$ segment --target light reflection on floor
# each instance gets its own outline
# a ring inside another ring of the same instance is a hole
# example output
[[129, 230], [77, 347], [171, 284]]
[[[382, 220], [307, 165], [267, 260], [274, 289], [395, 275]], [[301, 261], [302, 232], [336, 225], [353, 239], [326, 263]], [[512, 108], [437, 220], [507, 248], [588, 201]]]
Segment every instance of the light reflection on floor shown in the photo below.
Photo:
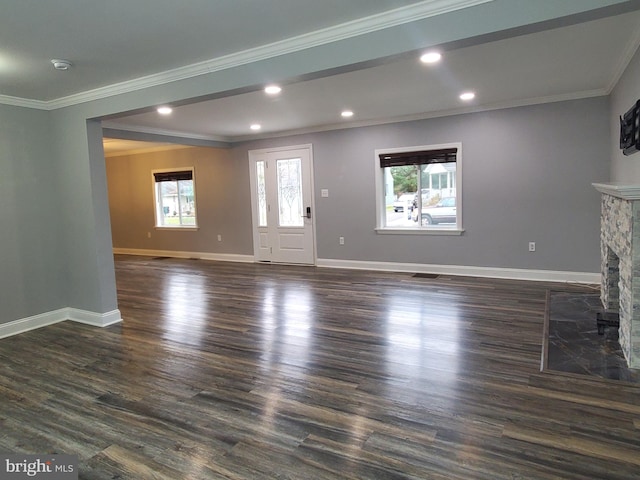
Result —
[[[256, 305], [253, 318], [238, 317], [238, 324], [248, 332], [237, 345], [239, 349], [257, 354], [257, 370], [265, 379], [286, 376], [293, 378], [310, 374], [314, 356], [321, 355], [323, 339], [329, 337], [348, 349], [350, 345], [350, 330], [354, 328], [371, 339], [370, 347], [360, 345], [353, 352], [354, 356], [362, 355], [362, 368], [379, 370], [381, 388], [386, 390], [389, 398], [395, 398], [394, 385], [415, 383], [417, 392], [421, 384], [423, 388], [427, 377], [435, 372], [441, 389], [455, 383], [460, 361], [460, 332], [462, 319], [458, 309], [464, 302], [449, 295], [447, 302], [426, 294], [424, 289], [397, 289], [388, 295], [372, 297], [371, 302], [384, 302], [375, 307], [369, 322], [359, 322], [354, 325], [349, 325], [348, 304], [339, 319], [323, 309], [323, 298], [309, 286], [293, 281], [277, 282], [265, 279], [254, 285], [247, 300]], [[212, 295], [212, 286], [205, 283], [207, 277], [186, 271], [174, 272], [159, 285], [162, 314], [159, 318], [163, 338], [194, 346], [213, 345], [217, 348], [226, 347], [224, 330], [234, 329], [234, 307], [225, 300], [225, 290], [234, 286], [222, 286], [219, 294]], [[341, 364], [332, 365], [329, 361], [329, 370], [318, 371], [318, 376], [327, 374], [348, 381], [350, 372], [341, 370]], [[279, 393], [276, 389], [259, 392], [267, 398], [272, 415], [277, 410]], [[367, 363], [370, 355], [376, 355], [382, 349], [385, 361], [377, 365]], [[356, 315], [361, 318], [364, 304], [360, 301]], [[303, 385], [297, 385], [301, 395], [306, 395]], [[247, 287], [239, 284], [240, 290]]]
[[263, 360], [260, 365], [263, 370], [272, 373], [272, 364], [284, 363], [297, 365], [302, 367], [307, 363], [311, 345], [310, 344], [314, 319], [311, 293], [307, 287], [278, 288], [270, 286], [262, 292], [263, 314], [259, 319], [262, 342], [261, 352]]
[[203, 277], [198, 275], [181, 273], [176, 273], [167, 277], [163, 283], [163, 289], [160, 295], [160, 300], [163, 304], [163, 314], [162, 318], [164, 330], [163, 337], [166, 339], [200, 346], [203, 342], [206, 329], [209, 306]]
[[407, 292], [400, 295], [389, 296], [386, 307], [385, 331], [384, 336], [387, 341], [385, 366], [389, 375], [410, 381], [417, 380], [424, 376], [425, 371], [444, 368], [453, 379], [458, 369], [459, 323], [461, 319], [455, 302], [443, 304], [434, 303], [433, 299], [425, 298], [424, 292]]

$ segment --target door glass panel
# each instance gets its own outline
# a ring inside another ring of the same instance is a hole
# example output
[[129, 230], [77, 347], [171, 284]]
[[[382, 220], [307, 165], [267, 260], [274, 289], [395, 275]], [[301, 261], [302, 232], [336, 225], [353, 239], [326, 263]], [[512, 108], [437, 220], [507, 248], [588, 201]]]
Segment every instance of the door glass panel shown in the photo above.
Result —
[[302, 216], [303, 210], [301, 158], [298, 158], [277, 160], [278, 199], [279, 209], [279, 226], [284, 227], [289, 227], [304, 226], [304, 220]]
[[265, 171], [265, 162], [263, 161], [256, 162], [257, 184], [258, 215], [259, 227], [267, 227], [267, 207], [266, 194]]

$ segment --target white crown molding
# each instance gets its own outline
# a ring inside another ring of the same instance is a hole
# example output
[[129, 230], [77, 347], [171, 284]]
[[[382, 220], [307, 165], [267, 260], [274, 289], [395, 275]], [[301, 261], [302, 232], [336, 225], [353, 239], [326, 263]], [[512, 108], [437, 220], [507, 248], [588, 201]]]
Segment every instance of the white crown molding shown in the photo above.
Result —
[[635, 32], [625, 50], [623, 55], [620, 60], [606, 88], [606, 94], [609, 95], [613, 90], [628, 67], [635, 54], [640, 47], [640, 27], [638, 27]]
[[191, 133], [140, 126], [133, 126], [125, 124], [121, 124], [113, 121], [102, 121], [102, 129], [109, 129], [140, 133], [155, 135], [185, 138], [197, 140], [211, 141], [227, 143], [231, 142], [231, 137], [212, 135], [207, 135]]
[[340, 260], [332, 259], [317, 259], [317, 267], [382, 271], [416, 273], [424, 273], [506, 279], [520, 280], [562, 282], [571, 283], [600, 284], [600, 273], [576, 272], [544, 270], [519, 269], [509, 268], [445, 265], [421, 264]]
[[[50, 110], [69, 106], [168, 83], [231, 68], [330, 43], [427, 18], [491, 2], [495, 0], [425, 0], [419, 3], [395, 9], [305, 34], [190, 65], [118, 83], [45, 102], [24, 99], [20, 100], [32, 104], [32, 108], [40, 108]], [[0, 97], [1, 104], [5, 97]]]
[[48, 102], [37, 100], [27, 99], [23, 98], [4, 95], [0, 95], [0, 104], [5, 105], [22, 107], [26, 108], [30, 108], [42, 110], [50, 110]]

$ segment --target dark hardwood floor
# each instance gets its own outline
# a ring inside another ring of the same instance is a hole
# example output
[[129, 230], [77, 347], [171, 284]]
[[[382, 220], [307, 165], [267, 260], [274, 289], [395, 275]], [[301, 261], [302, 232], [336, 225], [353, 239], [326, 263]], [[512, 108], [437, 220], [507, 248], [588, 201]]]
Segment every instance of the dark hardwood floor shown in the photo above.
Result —
[[0, 451], [11, 453], [66, 453], [80, 456], [80, 479], [505, 479], [640, 479], [640, 390], [637, 385], [540, 371], [546, 291], [550, 288], [580, 291], [584, 287], [530, 282], [455, 277], [419, 278], [406, 274], [118, 256], [116, 262], [119, 304], [125, 323], [101, 329], [67, 321], [0, 341]]

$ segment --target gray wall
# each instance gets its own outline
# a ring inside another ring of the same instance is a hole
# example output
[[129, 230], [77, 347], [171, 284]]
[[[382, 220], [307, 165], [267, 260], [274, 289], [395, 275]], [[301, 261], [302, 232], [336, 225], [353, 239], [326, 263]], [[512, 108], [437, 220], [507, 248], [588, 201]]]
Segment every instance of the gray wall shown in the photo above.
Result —
[[64, 262], [68, 307], [101, 314], [112, 312], [117, 309], [115, 271], [112, 253], [104, 155], [102, 147], [102, 129], [99, 121], [87, 120], [88, 116], [79, 114], [78, 109], [72, 107], [51, 112], [51, 119], [55, 160], [55, 169], [60, 188], [56, 201], [63, 206], [59, 220], [65, 254], [57, 260]]
[[64, 286], [66, 270], [60, 259], [65, 254], [61, 241], [60, 222], [65, 216], [65, 206], [60, 200], [55, 150], [53, 151], [48, 112], [30, 109], [0, 105], [0, 224], [0, 324], [67, 306], [67, 294]]
[[[48, 112], [33, 112], [25, 108], [0, 107], [0, 165], [3, 169], [0, 200], [13, 208], [1, 207], [0, 219], [4, 220], [0, 272], [0, 291], [3, 301], [0, 323], [54, 310], [64, 306], [100, 313], [110, 312], [117, 307], [105, 165], [101, 149], [101, 131], [95, 119], [124, 112], [152, 108], [157, 105], [241, 90], [256, 90], [267, 82], [286, 82], [360, 62], [374, 61], [378, 58], [449, 43], [461, 42], [511, 29], [528, 30], [527, 26], [609, 5], [621, 4], [623, 0], [537, 0], [533, 9], [531, 0], [496, 0], [461, 10], [310, 48], [220, 70], [194, 77], [95, 100], [88, 94], [81, 103]], [[341, 212], [330, 229], [321, 223], [318, 228], [320, 255], [327, 257], [346, 254], [355, 258], [392, 248], [414, 247], [419, 239], [404, 239], [394, 242], [373, 236], [366, 201], [358, 193], [355, 208], [360, 214], [356, 225]], [[469, 254], [460, 245], [477, 234], [468, 223], [469, 235], [450, 242], [441, 238], [419, 245], [417, 261], [431, 259], [443, 244], [452, 249], [445, 258], [452, 261], [460, 253], [459, 263], [467, 263]], [[364, 130], [356, 135], [343, 147], [358, 155], [356, 162], [364, 162], [356, 143], [370, 143]], [[343, 167], [333, 158], [331, 171], [319, 168], [318, 185], [323, 185]], [[356, 184], [338, 188], [330, 203], [343, 196], [351, 199], [357, 196], [344, 193], [350, 188], [364, 194], [367, 188]], [[342, 252], [332, 244], [339, 229], [349, 239]], [[571, 268], [575, 261], [564, 261], [554, 266], [547, 257], [540, 268]], [[19, 201], [14, 185], [29, 187], [30, 198]], [[356, 234], [362, 235], [362, 253], [350, 244]], [[487, 265], [492, 261], [484, 247], [477, 261]], [[318, 143], [320, 157], [325, 159], [332, 146]], [[589, 210], [580, 197], [574, 200], [580, 207], [577, 212]], [[371, 173], [359, 172], [359, 178], [368, 185]], [[528, 264], [533, 261], [519, 258], [515, 266]], [[329, 203], [318, 204], [321, 211], [328, 212]], [[393, 253], [384, 251], [384, 258], [396, 257]], [[578, 229], [589, 230], [580, 219]], [[553, 210], [545, 213], [547, 217], [556, 215]], [[354, 170], [349, 165], [344, 173]], [[509, 256], [502, 263], [511, 263]], [[481, 246], [487, 241], [483, 234]]]
[[[324, 132], [244, 143], [231, 149], [191, 148], [109, 158], [107, 164], [114, 247], [126, 248], [252, 255], [248, 150], [311, 143], [313, 147], [318, 258], [331, 259], [585, 272], [597, 272], [599, 267], [599, 195], [591, 184], [607, 177], [609, 140], [608, 97], [590, 99], [375, 126]], [[462, 141], [464, 234], [460, 236], [414, 235], [380, 235], [375, 232], [375, 149], [448, 143]], [[150, 179], [152, 169], [195, 166], [200, 231], [157, 231], [153, 229], [153, 199]], [[528, 241], [536, 241], [536, 253], [528, 252]], [[330, 193], [328, 198], [319, 197], [320, 190], [327, 188]], [[345, 246], [338, 245], [339, 236], [345, 237]], [[217, 242], [216, 234], [223, 234], [223, 243]]]
[[[252, 142], [233, 148], [235, 161], [246, 162], [248, 149], [309, 143], [313, 143], [318, 258], [329, 259], [518, 268], [583, 272], [597, 272], [599, 268], [599, 195], [590, 184], [608, 176], [609, 167], [607, 159], [609, 144], [608, 98], [591, 99], [344, 130]], [[462, 141], [463, 159], [463, 236], [380, 235], [375, 233], [374, 149], [446, 143]], [[527, 251], [529, 240], [538, 243], [534, 254]], [[320, 198], [321, 188], [329, 188], [329, 198]], [[345, 246], [339, 246], [338, 236], [345, 236]]]
[[[619, 117], [629, 110], [640, 98], [640, 48], [635, 54], [611, 95], [611, 118], [610, 122], [611, 130], [611, 181], [620, 182], [629, 185], [640, 185], [640, 152], [625, 157], [619, 147]], [[601, 182], [608, 181], [604, 177]]]
[[[247, 161], [232, 161], [230, 150], [202, 147], [187, 147], [160, 152], [113, 156], [106, 159], [113, 242], [113, 246], [117, 248], [253, 255], [249, 184], [249, 171]], [[155, 169], [195, 167], [196, 201], [198, 231], [154, 229], [154, 204], [151, 172]], [[217, 241], [217, 235], [222, 235], [222, 242]]]

